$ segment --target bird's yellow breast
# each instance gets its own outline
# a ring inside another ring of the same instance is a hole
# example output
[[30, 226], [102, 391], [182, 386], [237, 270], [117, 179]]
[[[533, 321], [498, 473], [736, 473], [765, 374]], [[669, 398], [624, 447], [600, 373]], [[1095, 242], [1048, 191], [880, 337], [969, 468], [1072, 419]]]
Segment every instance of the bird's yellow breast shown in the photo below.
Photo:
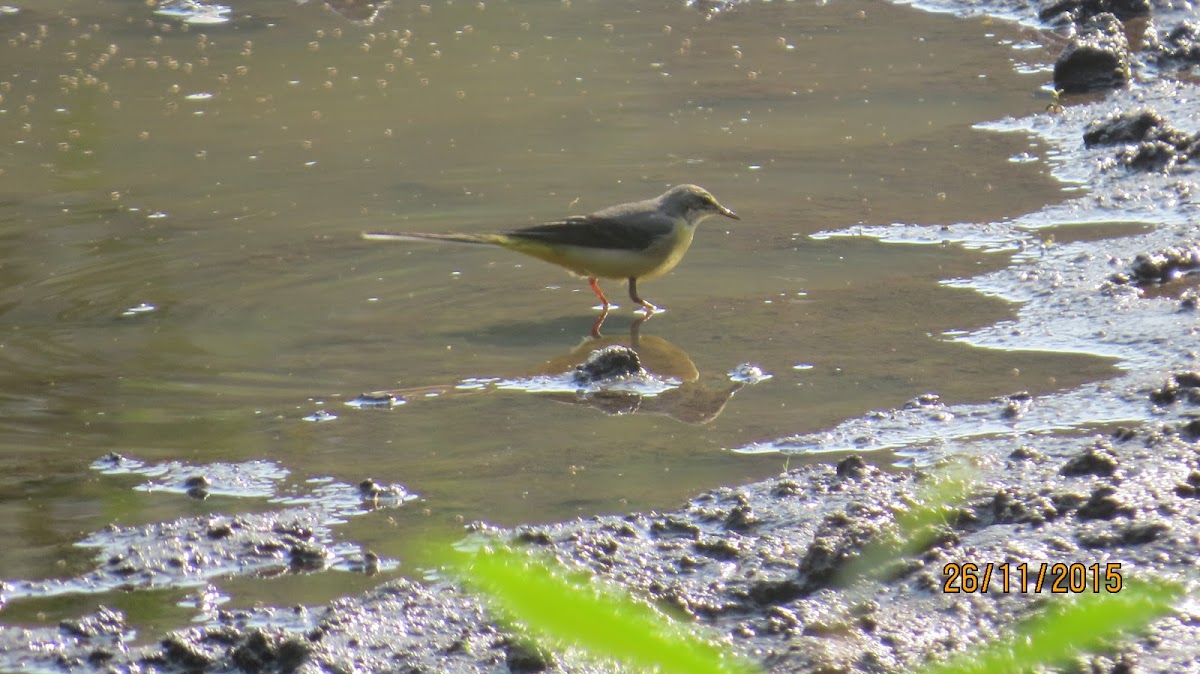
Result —
[[580, 276], [617, 279], [638, 278], [654, 278], [667, 273], [679, 263], [689, 248], [693, 238], [694, 228], [682, 223], [646, 248], [638, 250], [628, 250], [605, 248], [596, 248], [558, 244], [549, 245], [530, 240], [507, 237], [497, 243], [513, 250], [559, 265]]

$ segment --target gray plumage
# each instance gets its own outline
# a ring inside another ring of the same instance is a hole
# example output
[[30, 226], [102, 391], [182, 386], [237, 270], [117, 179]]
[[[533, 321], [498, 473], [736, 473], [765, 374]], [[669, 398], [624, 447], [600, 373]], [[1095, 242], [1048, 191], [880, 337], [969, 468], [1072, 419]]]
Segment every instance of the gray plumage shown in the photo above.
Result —
[[630, 297], [651, 313], [654, 306], [637, 296], [637, 279], [661, 276], [675, 267], [690, 247], [696, 224], [713, 214], [740, 220], [736, 214], [718, 203], [708, 191], [694, 185], [679, 185], [652, 199], [612, 206], [588, 215], [572, 216], [560, 220], [498, 233], [476, 234], [448, 233], [364, 233], [364, 238], [375, 240], [428, 240], [497, 245], [548, 261], [586, 278], [607, 309], [609, 303], [596, 284], [596, 278], [624, 278], [629, 280]]

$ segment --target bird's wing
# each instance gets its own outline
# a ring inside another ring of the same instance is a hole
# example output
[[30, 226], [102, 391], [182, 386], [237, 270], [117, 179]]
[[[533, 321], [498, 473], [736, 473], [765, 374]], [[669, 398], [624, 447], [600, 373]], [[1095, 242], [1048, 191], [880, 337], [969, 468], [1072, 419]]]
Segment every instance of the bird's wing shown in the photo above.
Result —
[[575, 246], [586, 248], [624, 250], [644, 250], [672, 232], [676, 224], [672, 219], [656, 214], [647, 214], [641, 217], [627, 215], [621, 218], [610, 218], [599, 215], [574, 216], [557, 221], [506, 232], [506, 236], [516, 239], [545, 244]]

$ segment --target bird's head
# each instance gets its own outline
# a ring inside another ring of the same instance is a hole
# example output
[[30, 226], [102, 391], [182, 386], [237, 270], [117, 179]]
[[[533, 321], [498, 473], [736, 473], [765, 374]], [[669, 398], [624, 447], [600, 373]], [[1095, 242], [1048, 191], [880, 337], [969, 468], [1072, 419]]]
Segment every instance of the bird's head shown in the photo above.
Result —
[[720, 215], [734, 219], [741, 219], [734, 212], [718, 203], [716, 199], [706, 190], [698, 186], [686, 184], [673, 187], [658, 198], [663, 211], [673, 216], [684, 218], [689, 224], [694, 225], [706, 217], [713, 215]]

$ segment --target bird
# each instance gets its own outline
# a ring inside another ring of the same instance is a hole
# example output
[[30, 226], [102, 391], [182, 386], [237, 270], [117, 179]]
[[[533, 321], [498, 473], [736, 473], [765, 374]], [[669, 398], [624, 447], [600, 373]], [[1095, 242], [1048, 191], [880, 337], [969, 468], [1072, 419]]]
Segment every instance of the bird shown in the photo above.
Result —
[[647, 317], [660, 309], [638, 295], [638, 281], [662, 276], [676, 267], [691, 245], [697, 223], [715, 214], [740, 221], [738, 215], [718, 202], [709, 191], [695, 185], [683, 183], [654, 198], [611, 206], [587, 215], [577, 215], [528, 227], [495, 233], [363, 232], [363, 239], [397, 241], [439, 241], [499, 246], [555, 264], [588, 281], [589, 285], [601, 301], [603, 313], [607, 313], [611, 304], [598, 285], [598, 279], [627, 279], [630, 299], [644, 309]]

